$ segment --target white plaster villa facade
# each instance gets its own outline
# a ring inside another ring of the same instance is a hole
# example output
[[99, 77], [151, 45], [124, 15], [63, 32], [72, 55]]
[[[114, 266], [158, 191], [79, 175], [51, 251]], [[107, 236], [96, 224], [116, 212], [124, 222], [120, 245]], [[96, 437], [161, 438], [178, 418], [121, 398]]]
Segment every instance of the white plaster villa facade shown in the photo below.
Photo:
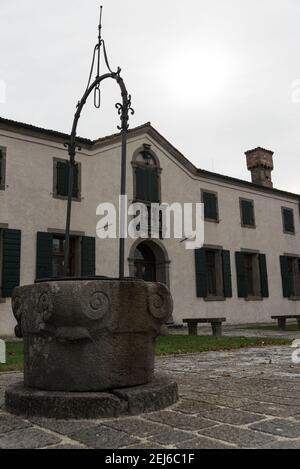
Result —
[[[156, 179], [154, 191], [161, 202], [200, 202], [203, 196], [207, 205], [204, 248], [200, 253], [185, 249], [178, 239], [164, 239], [149, 241], [126, 239], [126, 275], [140, 275], [168, 283], [174, 300], [173, 321], [180, 324], [183, 317], [212, 317], [225, 316], [229, 323], [269, 322], [271, 314], [300, 314], [300, 238], [299, 195], [271, 188], [272, 153], [259, 148], [247, 154], [248, 166], [252, 171], [252, 183], [198, 169], [190, 162], [148, 123], [129, 131], [127, 161], [127, 191], [129, 203], [139, 198], [137, 192], [144, 189], [135, 180], [139, 163], [143, 168], [143, 154], [152, 159]], [[0, 119], [0, 321], [0, 336], [12, 335], [15, 323], [11, 309], [11, 290], [17, 284], [31, 284], [38, 277], [55, 276], [61, 268], [62, 252], [61, 237], [65, 227], [66, 200], [56, 192], [63, 176], [57, 168], [60, 160], [67, 160], [67, 152], [63, 145], [68, 139], [67, 135], [4, 119]], [[120, 134], [93, 141], [78, 138], [83, 150], [76, 155], [79, 163], [77, 201], [73, 202], [71, 228], [74, 237], [72, 243], [72, 267], [74, 275], [93, 274], [116, 277], [118, 273], [118, 239], [96, 239], [96, 208], [102, 201], [118, 204], [120, 177]]]

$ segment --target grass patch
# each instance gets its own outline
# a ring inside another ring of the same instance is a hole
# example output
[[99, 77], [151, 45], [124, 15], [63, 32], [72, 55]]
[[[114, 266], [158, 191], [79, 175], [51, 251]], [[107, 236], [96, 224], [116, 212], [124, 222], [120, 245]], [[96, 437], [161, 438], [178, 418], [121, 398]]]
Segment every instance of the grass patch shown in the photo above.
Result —
[[2, 372], [13, 371], [21, 371], [23, 368], [23, 342], [19, 341], [21, 342], [6, 342], [6, 357], [7, 363], [5, 364], [0, 364], [0, 373]]
[[[243, 327], [243, 329], [252, 330], [257, 330], [276, 331], [281, 331], [276, 324], [272, 325], [255, 325], [251, 326]], [[293, 332], [297, 331], [300, 332], [298, 328], [298, 324], [296, 323], [287, 323], [285, 329], [285, 331], [289, 331]]]
[[275, 345], [287, 345], [291, 344], [291, 340], [268, 337], [269, 338], [261, 337], [231, 337], [195, 336], [173, 335], [158, 337], [156, 343], [156, 355], [163, 355], [193, 353], [212, 351], [218, 351], [231, 350], [249, 347], [259, 347]]
[[[289, 345], [292, 340], [278, 338], [240, 337], [226, 337], [198, 336], [171, 335], [167, 336], [158, 337], [156, 341], [156, 354], [161, 356], [166, 355], [190, 353], [195, 353], [211, 351], [218, 351], [231, 350], [249, 347], [260, 347], [274, 345]], [[23, 367], [23, 342], [6, 342], [7, 352], [7, 364], [0, 364], [0, 372], [15, 371], [22, 371]]]

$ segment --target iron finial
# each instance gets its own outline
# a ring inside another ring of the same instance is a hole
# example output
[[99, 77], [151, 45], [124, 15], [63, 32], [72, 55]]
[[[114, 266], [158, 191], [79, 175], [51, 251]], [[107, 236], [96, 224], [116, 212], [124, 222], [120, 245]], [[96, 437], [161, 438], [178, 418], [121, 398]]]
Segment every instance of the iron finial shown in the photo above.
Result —
[[100, 16], [98, 29], [99, 31], [98, 40], [99, 38], [99, 44], [100, 46], [101, 38], [102, 22], [102, 13], [103, 7], [104, 6], [100, 5]]

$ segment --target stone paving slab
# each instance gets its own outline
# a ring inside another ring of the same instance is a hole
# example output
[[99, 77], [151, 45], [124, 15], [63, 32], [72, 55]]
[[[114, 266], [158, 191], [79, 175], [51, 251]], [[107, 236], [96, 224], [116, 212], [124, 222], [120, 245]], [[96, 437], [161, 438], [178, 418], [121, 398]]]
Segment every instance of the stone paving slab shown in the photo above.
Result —
[[268, 420], [251, 425], [250, 428], [262, 432], [283, 437], [292, 438], [300, 438], [300, 424], [293, 421], [286, 420], [282, 419], [274, 419], [272, 420]]
[[[136, 416], [98, 420], [61, 420], [41, 418], [26, 419], [9, 415], [1, 406], [0, 411], [0, 448], [49, 448], [53, 449], [80, 448], [176, 449], [219, 448], [300, 448], [300, 365], [292, 364], [291, 355], [293, 350], [289, 346], [271, 347], [232, 351], [170, 356], [158, 358], [156, 364], [157, 371], [168, 373], [178, 382], [180, 398], [179, 402], [165, 410]], [[23, 376], [19, 373], [0, 374], [0, 406], [6, 387], [19, 381]]]
[[139, 440], [134, 437], [127, 434], [123, 432], [112, 429], [103, 425], [99, 425], [99, 426], [91, 428], [80, 430], [72, 434], [72, 439], [80, 442], [92, 448], [101, 449], [112, 449], [125, 447], [139, 442]]
[[274, 438], [263, 433], [250, 430], [243, 428], [226, 425], [220, 425], [220, 426], [203, 430], [201, 430], [201, 434], [206, 436], [210, 436], [215, 439], [230, 443], [233, 443], [243, 448], [253, 448], [262, 446], [274, 441]]
[[264, 416], [256, 414], [235, 409], [221, 408], [204, 413], [203, 416], [204, 417], [215, 421], [233, 425], [246, 425], [260, 420], [265, 418]]
[[25, 428], [23, 429], [9, 432], [0, 436], [0, 449], [36, 449], [45, 447], [50, 445], [59, 443], [62, 440], [56, 436], [35, 428]]

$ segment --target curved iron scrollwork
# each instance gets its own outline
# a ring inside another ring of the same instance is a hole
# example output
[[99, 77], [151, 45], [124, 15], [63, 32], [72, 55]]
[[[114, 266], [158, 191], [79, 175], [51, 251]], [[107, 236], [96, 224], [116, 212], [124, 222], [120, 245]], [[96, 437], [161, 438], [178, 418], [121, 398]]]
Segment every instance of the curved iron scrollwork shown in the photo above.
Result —
[[76, 148], [79, 151], [83, 150], [82, 149], [82, 147], [78, 144], [74, 142], [73, 143], [69, 142], [65, 142], [67, 143], [64, 143], [64, 147], [69, 149], [68, 150], [69, 155], [75, 157], [76, 153]]
[[120, 130], [125, 130], [129, 128], [129, 123], [128, 125], [129, 117], [129, 113], [134, 116], [134, 110], [131, 106], [131, 95], [128, 95], [128, 98], [124, 104], [118, 103], [117, 102], [115, 106], [118, 111], [118, 115], [120, 116], [121, 124], [121, 126], [116, 127]]

